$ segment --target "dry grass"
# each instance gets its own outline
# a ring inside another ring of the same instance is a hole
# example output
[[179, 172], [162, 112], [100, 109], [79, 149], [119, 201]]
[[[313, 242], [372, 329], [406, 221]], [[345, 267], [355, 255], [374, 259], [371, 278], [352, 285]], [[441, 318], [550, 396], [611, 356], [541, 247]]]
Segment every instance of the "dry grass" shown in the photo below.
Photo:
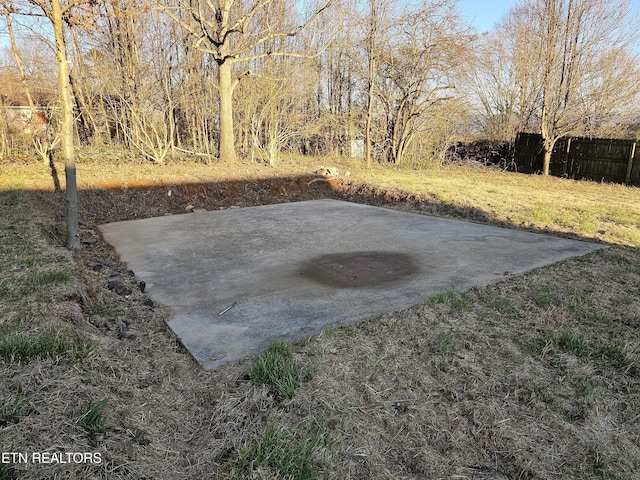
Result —
[[[367, 172], [350, 162], [281, 163], [277, 170], [251, 165], [233, 168], [185, 162], [158, 166], [120, 160], [111, 163], [82, 160], [79, 167], [85, 245], [81, 254], [72, 254], [59, 246], [61, 197], [51, 192], [51, 173], [37, 164], [0, 164], [0, 332], [36, 332], [52, 328], [95, 345], [95, 354], [80, 359], [65, 354], [18, 363], [0, 358], [0, 452], [98, 452], [103, 460], [101, 464], [0, 464], [0, 478], [124, 478], [128, 479], [265, 478], [293, 478], [380, 479], [563, 479], [567, 478], [640, 479], [640, 344], [640, 230], [638, 189], [454, 167], [425, 172], [379, 167]], [[250, 382], [251, 359], [209, 373], [199, 369], [165, 325], [170, 313], [151, 303], [113, 253], [92, 232], [94, 222], [181, 211], [196, 201], [209, 208], [317, 196], [351, 199], [401, 208], [610, 242], [614, 247], [465, 292], [448, 291], [421, 305], [352, 326], [332, 329], [294, 346], [294, 359], [313, 373], [289, 398]], [[324, 163], [351, 170], [351, 175], [334, 183], [334, 188], [291, 180]], [[133, 288], [126, 298], [106, 287], [114, 279]], [[298, 458], [297, 469], [285, 465], [286, 458]], [[282, 178], [272, 184], [259, 177]]]
[[391, 175], [387, 169], [379, 167], [358, 175], [362, 182], [374, 185], [385, 191], [403, 191], [416, 196], [426, 196], [436, 202], [441, 202], [459, 207], [480, 210], [489, 220], [510, 224], [516, 227], [576, 235], [609, 243], [640, 247], [640, 211], [637, 207], [640, 197], [640, 189], [621, 185], [576, 181], [552, 177], [544, 177], [510, 173], [492, 169], [451, 166], [424, 172], [419, 172], [404, 168], [396, 168]]

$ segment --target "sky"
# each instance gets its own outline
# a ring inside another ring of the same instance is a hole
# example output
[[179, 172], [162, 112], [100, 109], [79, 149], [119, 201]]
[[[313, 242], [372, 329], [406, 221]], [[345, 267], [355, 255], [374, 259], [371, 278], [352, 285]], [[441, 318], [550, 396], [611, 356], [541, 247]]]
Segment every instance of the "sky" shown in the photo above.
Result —
[[[509, 8], [519, 2], [516, 0], [460, 0], [459, 4], [461, 12], [464, 18], [475, 27], [480, 33], [491, 30], [493, 26]], [[634, 10], [640, 10], [640, 0], [632, 0], [632, 5]]]
[[479, 32], [489, 31], [493, 26], [508, 9], [518, 1], [514, 0], [460, 0], [459, 6], [464, 19], [476, 27]]

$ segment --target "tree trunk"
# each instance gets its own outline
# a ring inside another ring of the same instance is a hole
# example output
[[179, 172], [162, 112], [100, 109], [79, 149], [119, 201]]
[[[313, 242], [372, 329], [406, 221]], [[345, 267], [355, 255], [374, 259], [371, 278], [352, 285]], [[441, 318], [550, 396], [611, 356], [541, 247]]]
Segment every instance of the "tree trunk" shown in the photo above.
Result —
[[224, 162], [235, 162], [236, 160], [234, 131], [233, 120], [232, 99], [233, 87], [231, 75], [231, 61], [225, 59], [219, 66], [218, 70], [219, 78], [219, 96], [220, 108], [219, 131], [219, 159]]
[[376, 0], [370, 0], [371, 29], [369, 33], [368, 52], [368, 84], [367, 111], [365, 131], [365, 164], [366, 168], [370, 168], [371, 164], [371, 124], [373, 112], [373, 102], [375, 75], [376, 46], [377, 26], [377, 17]]
[[372, 88], [370, 87], [367, 112], [365, 131], [365, 166], [367, 169], [371, 167], [371, 128], [372, 106]]
[[542, 102], [540, 131], [542, 139], [543, 157], [542, 173], [545, 177], [549, 174], [549, 168], [551, 155], [554, 143], [551, 137], [551, 133], [548, 104], [548, 92], [550, 88], [549, 83], [549, 72], [545, 76], [545, 82], [543, 92], [543, 97]]
[[542, 173], [545, 177], [549, 175], [550, 161], [553, 148], [553, 146], [548, 146], [546, 141], [543, 150], [543, 158]]
[[545, 105], [543, 105], [541, 119], [541, 130], [543, 153], [543, 157], [542, 174], [545, 176], [549, 175], [549, 169], [551, 156], [555, 142], [551, 136], [550, 130], [548, 126], [548, 116], [547, 109]]
[[61, 135], [62, 151], [65, 162], [66, 194], [67, 206], [67, 231], [66, 246], [70, 249], [80, 249], [80, 243], [78, 231], [78, 195], [76, 181], [76, 170], [74, 146], [74, 129], [73, 101], [69, 79], [69, 66], [66, 54], [66, 48], [63, 30], [64, 26], [61, 5], [59, 0], [51, 0], [52, 10], [51, 20], [53, 25], [56, 48], [56, 55], [58, 66], [58, 90], [62, 111], [62, 124]]

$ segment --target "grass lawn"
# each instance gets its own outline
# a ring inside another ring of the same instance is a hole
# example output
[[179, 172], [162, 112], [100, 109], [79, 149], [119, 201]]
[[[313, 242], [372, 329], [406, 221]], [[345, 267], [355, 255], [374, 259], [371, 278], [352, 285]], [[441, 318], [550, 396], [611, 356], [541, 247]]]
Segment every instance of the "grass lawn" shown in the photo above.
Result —
[[[82, 250], [73, 254], [62, 247], [64, 197], [53, 189], [51, 170], [34, 162], [3, 159], [0, 168], [0, 452], [27, 453], [29, 461], [0, 462], [0, 479], [32, 478], [177, 479], [223, 478], [448, 479], [640, 479], [640, 188], [514, 174], [488, 169], [454, 166], [423, 171], [378, 165], [367, 171], [355, 162], [324, 159], [283, 160], [276, 169], [252, 164], [208, 165], [186, 160], [157, 165], [133, 161], [114, 151], [97, 161], [93, 152], [82, 152], [78, 163]], [[165, 324], [171, 313], [148, 297], [137, 281], [94, 230], [98, 223], [171, 213], [324, 197], [337, 198], [599, 242], [602, 250], [464, 292], [449, 289], [409, 309], [322, 332], [295, 345], [278, 343], [259, 357], [228, 365], [215, 372], [201, 371]], [[309, 174], [322, 164], [339, 168], [341, 175], [328, 182], [310, 182]], [[56, 453], [70, 462], [33, 463], [33, 453]], [[68, 453], [90, 454], [78, 463]]]

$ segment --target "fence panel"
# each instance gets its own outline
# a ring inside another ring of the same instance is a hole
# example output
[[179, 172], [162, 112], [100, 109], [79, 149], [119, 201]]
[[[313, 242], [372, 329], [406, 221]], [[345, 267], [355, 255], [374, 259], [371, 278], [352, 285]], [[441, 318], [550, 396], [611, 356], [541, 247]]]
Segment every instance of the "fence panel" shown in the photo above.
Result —
[[[556, 144], [552, 153], [550, 167], [550, 174], [557, 176], [565, 176], [569, 178], [632, 184], [640, 186], [640, 156], [634, 140], [598, 139], [577, 137], [561, 138]], [[520, 133], [516, 138], [514, 152], [514, 162], [518, 171], [525, 173], [537, 173], [542, 171], [543, 154], [542, 149], [542, 137], [538, 134], [526, 134]]]
[[523, 173], [536, 173], [542, 171], [542, 164], [543, 160], [542, 151], [542, 140], [541, 135], [524, 133], [517, 133], [514, 149], [514, 161], [517, 171]]

